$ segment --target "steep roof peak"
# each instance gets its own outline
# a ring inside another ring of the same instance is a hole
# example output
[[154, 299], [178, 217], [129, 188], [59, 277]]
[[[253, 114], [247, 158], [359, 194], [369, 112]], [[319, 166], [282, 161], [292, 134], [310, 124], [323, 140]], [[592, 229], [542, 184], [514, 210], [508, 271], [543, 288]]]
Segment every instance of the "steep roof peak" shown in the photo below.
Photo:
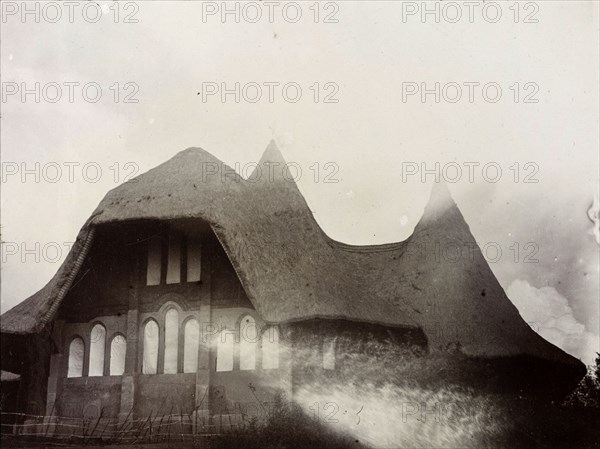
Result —
[[[256, 189], [245, 183], [229, 182], [216, 172], [205, 172], [205, 162], [219, 161], [201, 148], [188, 148], [170, 160], [109, 192], [81, 230], [67, 257], [52, 280], [38, 292], [1, 316], [0, 331], [10, 334], [38, 333], [53, 318], [89, 252], [93, 250], [95, 232], [101, 224], [138, 220], [160, 220], [193, 219], [208, 222], [225, 250], [252, 304], [265, 321], [276, 323], [322, 317], [406, 327], [422, 327], [434, 350], [459, 342], [469, 356], [498, 357], [521, 354], [549, 359], [567, 365], [577, 365], [577, 371], [586, 371], [582, 364], [541, 338], [525, 323], [504, 293], [473, 238], [446, 185], [434, 184], [424, 215], [407, 244], [382, 248], [378, 251], [340, 251], [324, 237], [296, 184], [282, 177], [271, 183], [266, 175]], [[431, 251], [439, 243], [476, 244], [468, 248], [470, 256], [453, 260], [453, 247], [441, 249], [431, 258]], [[271, 142], [262, 158], [266, 161], [284, 161], [275, 144]], [[485, 335], [469, 333], [469, 324], [486, 330]], [[450, 326], [460, 330], [450, 336], [438, 330]], [[487, 290], [485, 300], [480, 294]]]
[[434, 183], [431, 190], [430, 199], [430, 203], [431, 201], [449, 203], [455, 204], [451, 194], [446, 182], [442, 180], [442, 181]]
[[[275, 141], [272, 139], [264, 151], [255, 169], [249, 178], [250, 179], [263, 179], [267, 173], [275, 173], [278, 180], [280, 178], [287, 163]], [[270, 175], [268, 178], [273, 181]], [[272, 168], [268, 167], [272, 165]]]
[[262, 155], [259, 164], [260, 165], [267, 162], [271, 163], [275, 163], [286, 164], [285, 158], [284, 158], [275, 141], [271, 140]]
[[192, 157], [200, 157], [213, 160], [218, 160], [214, 155], [200, 147], [189, 147], [184, 150], [178, 152], [170, 159], [165, 162], [169, 162], [171, 160], [189, 156]]
[[421, 221], [427, 221], [438, 218], [452, 208], [456, 208], [457, 206], [445, 181], [433, 183], [430, 196]]
[[201, 154], [208, 153], [207, 151], [200, 147], [189, 147], [177, 153], [177, 155], [192, 154]]

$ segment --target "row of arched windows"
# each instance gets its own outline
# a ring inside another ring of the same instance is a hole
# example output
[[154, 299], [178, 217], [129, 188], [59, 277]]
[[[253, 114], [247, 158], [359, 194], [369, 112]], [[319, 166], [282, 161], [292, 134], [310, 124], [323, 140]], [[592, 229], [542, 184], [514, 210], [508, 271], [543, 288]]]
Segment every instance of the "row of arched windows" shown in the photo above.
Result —
[[[276, 327], [271, 326], [266, 328], [260, 336], [254, 318], [248, 315], [243, 318], [240, 322], [238, 331], [239, 351], [239, 370], [252, 370], [256, 369], [257, 361], [257, 356], [262, 356], [262, 369], [275, 369], [279, 368], [279, 333]], [[224, 330], [217, 336], [216, 349], [217, 347], [216, 364], [216, 371], [232, 371], [234, 367], [236, 332]]]
[[[106, 328], [101, 324], [96, 324], [91, 330], [89, 347], [88, 376], [104, 376], [105, 370]], [[84, 341], [81, 337], [77, 336], [70, 343], [69, 348], [67, 377], [83, 377], [85, 358], [85, 345]], [[110, 351], [108, 375], [122, 375], [125, 367], [126, 343], [125, 337], [121, 334], [117, 334], [111, 339], [110, 346]]]
[[[179, 312], [174, 308], [170, 308], [165, 315], [165, 325], [164, 327], [165, 339], [163, 373], [168, 374], [178, 373], [179, 341]], [[153, 319], [149, 319], [145, 324], [143, 330], [143, 343], [142, 374], [158, 374], [158, 369], [160, 332], [158, 323]], [[183, 373], [193, 373], [197, 371], [200, 333], [199, 323], [194, 317], [185, 322], [183, 334]]]
[[[253, 317], [247, 315], [241, 320], [237, 331], [223, 330], [216, 338], [216, 371], [233, 371], [236, 341], [238, 342], [239, 370], [256, 370], [258, 356], [263, 369], [279, 369], [279, 333], [277, 327], [269, 326], [260, 334]], [[174, 374], [180, 372], [179, 365], [179, 313], [176, 308], [171, 308], [165, 313], [164, 332], [164, 352], [162, 374]], [[151, 317], [143, 326], [142, 374], [157, 374], [159, 369], [159, 354], [160, 328], [157, 321]], [[182, 369], [185, 374], [197, 372], [200, 337], [200, 325], [194, 317], [183, 322], [183, 358]], [[105, 372], [105, 364], [106, 328], [101, 324], [96, 324], [92, 329], [90, 336], [88, 367], [88, 376], [103, 376]], [[78, 336], [73, 338], [69, 346], [68, 367], [67, 377], [83, 377], [85, 358], [85, 345], [83, 339]], [[117, 334], [110, 340], [109, 375], [122, 375], [125, 367], [126, 340], [123, 335]]]
[[[235, 345], [236, 337], [239, 337], [239, 370], [252, 370], [256, 368], [258, 351], [261, 351], [263, 369], [275, 369], [279, 367], [279, 335], [276, 327], [268, 327], [259, 338], [255, 320], [249, 316], [245, 316], [240, 322], [239, 333], [224, 330], [217, 336], [216, 347], [216, 371], [231, 371], [234, 367]], [[178, 373], [179, 316], [176, 309], [172, 308], [168, 310], [165, 316], [164, 336], [165, 340], [163, 374]], [[158, 324], [153, 318], [145, 323], [143, 331], [143, 343], [142, 374], [154, 374], [158, 373], [160, 332]], [[196, 373], [198, 361], [199, 337], [200, 328], [196, 319], [190, 319], [185, 322], [183, 340], [183, 373]]]

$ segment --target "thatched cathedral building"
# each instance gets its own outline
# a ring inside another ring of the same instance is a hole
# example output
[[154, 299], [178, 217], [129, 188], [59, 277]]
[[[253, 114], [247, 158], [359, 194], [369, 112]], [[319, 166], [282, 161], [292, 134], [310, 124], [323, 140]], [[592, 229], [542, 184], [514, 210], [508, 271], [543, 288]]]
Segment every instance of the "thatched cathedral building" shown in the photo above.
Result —
[[[340, 362], [335, 339], [341, 334], [364, 338], [385, 338], [422, 347], [426, 353], [454, 350], [467, 357], [486, 360], [504, 376], [506, 383], [518, 389], [539, 388], [563, 394], [575, 385], [585, 371], [583, 364], [542, 338], [526, 324], [495, 278], [459, 210], [444, 186], [435, 187], [422, 217], [410, 238], [402, 242], [371, 246], [354, 246], [334, 241], [318, 226], [297, 186], [278, 169], [249, 181], [233, 175], [233, 170], [202, 149], [190, 148], [141, 176], [110, 191], [83, 226], [68, 257], [45, 287], [1, 316], [2, 369], [21, 375], [14, 409], [30, 415], [77, 416], [90, 407], [115, 420], [173, 411], [210, 415], [229, 413], [255, 401], [266, 401], [276, 389], [284, 389], [292, 398], [299, 369], [295, 349], [300, 342], [314, 341], [315, 369], [335, 371]], [[284, 167], [285, 162], [273, 142], [267, 149], [258, 166]]]

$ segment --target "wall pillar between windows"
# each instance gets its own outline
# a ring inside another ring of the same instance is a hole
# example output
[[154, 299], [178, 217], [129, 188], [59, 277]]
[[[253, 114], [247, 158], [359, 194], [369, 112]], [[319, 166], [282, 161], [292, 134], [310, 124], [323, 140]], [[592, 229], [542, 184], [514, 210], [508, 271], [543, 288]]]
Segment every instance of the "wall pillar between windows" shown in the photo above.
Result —
[[56, 403], [60, 396], [62, 391], [63, 383], [62, 379], [67, 376], [63, 371], [65, 360], [63, 352], [66, 348], [68, 357], [69, 346], [65, 346], [65, 342], [63, 336], [63, 320], [56, 320], [53, 329], [52, 338], [59, 350], [59, 352], [51, 354], [47, 390], [46, 409], [45, 416], [57, 415]]
[[103, 372], [103, 376], [110, 376], [110, 362], [112, 338], [111, 332], [108, 327], [105, 327], [105, 342], [104, 351]]
[[200, 298], [200, 309], [198, 318], [200, 329], [200, 339], [198, 359], [198, 365], [196, 374], [194, 423], [207, 423], [210, 412], [210, 399], [211, 377], [210, 355], [212, 338], [211, 329], [212, 318], [211, 305], [211, 264], [210, 257], [204, 256], [201, 275]]
[[83, 362], [82, 377], [88, 377], [89, 375], [90, 354], [91, 350], [91, 332], [87, 331], [81, 337], [84, 342], [84, 353]]
[[292, 329], [287, 325], [281, 325], [279, 328], [279, 361], [281, 373], [281, 380], [280, 387], [285, 395], [287, 401], [291, 401], [293, 398], [293, 354]]
[[166, 310], [157, 315], [158, 320], [157, 321], [159, 332], [158, 337], [158, 354], [157, 367], [156, 374], [164, 374], [165, 346], [165, 328], [166, 330], [165, 322], [165, 318]]
[[122, 423], [129, 416], [130, 420], [134, 417], [135, 394], [137, 383], [138, 350], [139, 342], [139, 308], [140, 274], [139, 251], [133, 251], [130, 264], [132, 268], [130, 272], [129, 281], [128, 308], [126, 328], [126, 355], [124, 372], [122, 376], [121, 391], [121, 399], [119, 413], [119, 422]]

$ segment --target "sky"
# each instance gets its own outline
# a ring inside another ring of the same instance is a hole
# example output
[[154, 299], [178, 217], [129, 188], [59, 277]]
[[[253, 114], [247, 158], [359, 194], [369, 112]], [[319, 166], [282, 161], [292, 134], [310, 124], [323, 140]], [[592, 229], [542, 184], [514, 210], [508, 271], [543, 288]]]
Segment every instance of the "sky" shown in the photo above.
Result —
[[81, 226], [109, 189], [163, 162], [188, 147], [202, 147], [243, 174], [249, 173], [272, 138], [288, 162], [298, 169], [297, 182], [320, 226], [334, 239], [352, 244], [377, 244], [407, 239], [421, 216], [436, 174], [445, 181], [503, 288], [524, 317], [543, 336], [588, 364], [598, 349], [599, 247], [597, 240], [599, 175], [598, 2], [489, 2], [476, 4], [472, 11], [460, 1], [423, 16], [422, 2], [273, 2], [271, 17], [266, 4], [229, 2], [230, 13], [222, 16], [222, 2], [98, 2], [90, 8], [76, 2], [72, 9], [41, 4], [39, 13], [23, 14], [21, 2], [3, 2], [0, 68], [2, 73], [1, 150], [2, 167], [1, 200], [2, 249], [1, 310], [6, 311], [42, 287], [57, 270]]

